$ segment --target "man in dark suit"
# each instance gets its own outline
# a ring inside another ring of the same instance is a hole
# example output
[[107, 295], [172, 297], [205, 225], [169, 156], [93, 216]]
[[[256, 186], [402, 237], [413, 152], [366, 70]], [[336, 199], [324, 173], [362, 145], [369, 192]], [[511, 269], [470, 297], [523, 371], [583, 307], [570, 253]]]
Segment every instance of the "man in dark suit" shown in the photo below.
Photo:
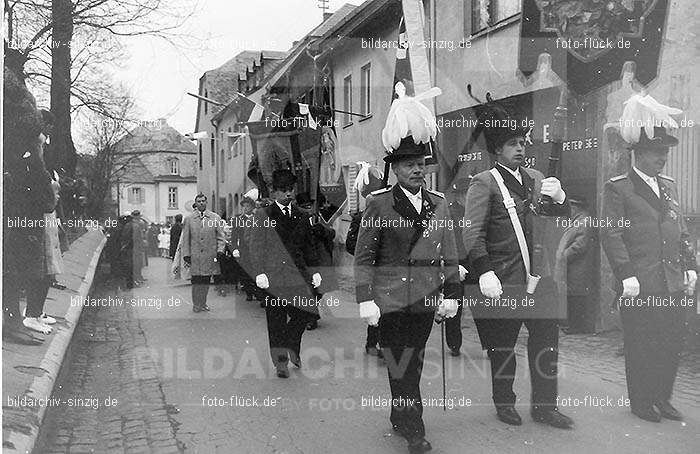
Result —
[[251, 253], [248, 233], [253, 227], [255, 200], [253, 194], [257, 200], [257, 188], [245, 194], [240, 203], [243, 212], [239, 215], [231, 220], [232, 227], [231, 231], [230, 246], [235, 263], [235, 283], [240, 283], [241, 287], [246, 294], [246, 301], [252, 301], [256, 292], [255, 284], [250, 274]]
[[289, 378], [288, 364], [289, 359], [296, 367], [301, 368], [300, 352], [302, 335], [308, 323], [314, 320], [318, 312], [315, 295], [313, 289], [321, 285], [321, 276], [316, 270], [318, 258], [313, 247], [310, 217], [306, 212], [293, 205], [295, 190], [296, 178], [290, 170], [275, 170], [272, 176], [272, 190], [271, 195], [274, 202], [267, 207], [261, 209], [255, 214], [256, 226], [251, 233], [251, 256], [253, 268], [256, 274], [256, 285], [265, 291], [264, 299], [271, 357], [279, 378]]
[[[538, 215], [567, 215], [569, 210], [565, 194], [558, 179], [553, 177], [545, 178], [540, 171], [523, 167], [527, 131], [521, 128], [493, 127], [485, 130], [488, 152], [495, 157], [496, 163], [492, 170], [481, 172], [472, 178], [466, 199], [464, 241], [470, 260], [470, 266], [478, 279], [480, 294], [489, 299], [499, 299], [503, 291], [503, 285], [524, 287], [529, 279], [527, 271], [531, 267], [530, 257], [533, 251], [533, 218]], [[493, 399], [499, 420], [509, 425], [522, 425], [522, 420], [514, 406], [516, 398], [513, 388], [516, 366], [514, 349], [522, 324], [527, 327], [529, 334], [527, 347], [532, 389], [531, 402], [531, 414], [534, 420], [560, 428], [571, 428], [573, 421], [559, 412], [556, 406], [557, 391], [558, 327], [556, 319], [528, 318], [474, 318], [483, 348], [487, 351], [491, 363]], [[504, 108], [494, 104], [481, 115], [489, 115], [489, 124], [506, 125], [523, 124]], [[502, 181], [514, 206], [526, 242], [522, 250], [514, 226], [504, 202], [497, 178]], [[539, 202], [541, 196], [550, 196], [553, 203], [543, 204]]]
[[[468, 257], [462, 240], [465, 211], [465, 206], [466, 194], [469, 183], [469, 178], [459, 178], [452, 183], [451, 192], [452, 200], [448, 206], [451, 217], [454, 223], [454, 232], [457, 245], [457, 253], [459, 264], [459, 274], [460, 280], [466, 284], [474, 284], [468, 271]], [[460, 351], [462, 344], [461, 322], [463, 309], [463, 305], [460, 303], [457, 313], [454, 317], [450, 318], [445, 321], [445, 339], [451, 355], [455, 357], [460, 356]]]
[[182, 222], [183, 218], [182, 214], [178, 214], [174, 217], [175, 222], [171, 228], [170, 232], [169, 255], [172, 259], [174, 257], [178, 246], [182, 230]]
[[368, 197], [355, 248], [355, 263], [356, 296], [361, 316], [371, 325], [379, 325], [380, 343], [387, 366], [392, 397], [391, 422], [395, 431], [407, 439], [410, 453], [421, 453], [430, 450], [432, 446], [425, 439], [425, 428], [423, 423], [420, 384], [425, 346], [430, 333], [436, 308], [440, 317], [455, 317], [461, 295], [454, 232], [445, 226], [450, 217], [444, 195], [423, 188], [425, 161], [425, 144], [416, 145], [411, 137], [407, 137], [384, 160], [390, 162], [398, 183], [394, 188], [375, 191]]
[[651, 140], [642, 129], [639, 141], [633, 145], [635, 164], [628, 173], [613, 178], [604, 185], [602, 219], [610, 221], [602, 236], [603, 247], [613, 270], [624, 331], [624, 347], [627, 384], [632, 413], [644, 420], [659, 422], [662, 417], [679, 421], [683, 417], [670, 403], [672, 391], [684, 339], [686, 310], [679, 302], [687, 295], [693, 295], [697, 278], [695, 254], [689, 242], [688, 232], [681, 213], [676, 185], [672, 178], [660, 174], [666, 162], [669, 148], [678, 144], [677, 139], [667, 134], [664, 128], [657, 127]]

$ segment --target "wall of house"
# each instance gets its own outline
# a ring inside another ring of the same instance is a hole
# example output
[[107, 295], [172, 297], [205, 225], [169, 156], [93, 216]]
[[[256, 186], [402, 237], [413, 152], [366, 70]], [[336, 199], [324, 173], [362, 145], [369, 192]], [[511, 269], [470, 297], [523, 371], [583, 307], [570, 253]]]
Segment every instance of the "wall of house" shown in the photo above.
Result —
[[[212, 145], [211, 144], [211, 138], [215, 138], [217, 133], [216, 128], [211, 124], [212, 114], [212, 105], [207, 106], [205, 114], [205, 103], [201, 101], [198, 103], [199, 115], [199, 121], [196, 127], [196, 132], [201, 132], [206, 131], [208, 134], [208, 138], [197, 141], [198, 153], [201, 146], [202, 154], [201, 166], [198, 161], [197, 174], [197, 185], [198, 191], [206, 194], [211, 200], [211, 193], [216, 189], [216, 160], [212, 161], [211, 156]], [[208, 89], [206, 77], [204, 77], [201, 82], [199, 95], [205, 96], [205, 90], [208, 94]], [[212, 208], [214, 201], [209, 200], [209, 208]], [[214, 146], [215, 154], [217, 149], [216, 140]]]
[[[185, 216], [192, 211], [192, 204], [197, 193], [197, 183], [193, 182], [157, 182], [154, 190], [156, 198], [155, 222], [164, 223], [167, 217], [179, 214]], [[177, 207], [170, 209], [168, 203], [169, 187], [176, 187], [178, 194]]]

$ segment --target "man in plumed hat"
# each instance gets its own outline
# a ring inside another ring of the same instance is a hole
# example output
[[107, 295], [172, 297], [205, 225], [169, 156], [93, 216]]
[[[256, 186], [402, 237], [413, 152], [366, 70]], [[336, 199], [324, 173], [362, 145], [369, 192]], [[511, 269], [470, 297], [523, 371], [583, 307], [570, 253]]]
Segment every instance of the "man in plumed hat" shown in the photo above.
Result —
[[610, 179], [604, 186], [602, 214], [612, 227], [602, 230], [602, 243], [615, 277], [615, 287], [624, 330], [624, 348], [627, 385], [632, 413], [644, 420], [658, 422], [663, 418], [681, 421], [682, 415], [670, 402], [685, 333], [686, 309], [681, 303], [682, 298], [693, 298], [697, 277], [697, 263], [680, 207], [676, 183], [672, 178], [662, 174], [670, 147], [677, 145], [678, 140], [669, 134], [664, 126], [640, 127], [652, 123], [672, 127], [675, 123], [669, 115], [681, 112], [659, 104], [648, 95], [634, 95], [626, 104], [620, 124], [622, 137], [634, 152], [634, 164], [628, 172]]
[[321, 274], [317, 271], [318, 257], [312, 243], [312, 228], [309, 214], [292, 203], [295, 197], [296, 176], [290, 170], [280, 169], [272, 172], [272, 203], [255, 214], [256, 225], [251, 232], [252, 268], [255, 274], [256, 285], [263, 290], [271, 357], [278, 377], [289, 378], [288, 361], [292, 362], [297, 368], [301, 367], [301, 340], [307, 324], [315, 320], [318, 311], [314, 289], [321, 285]]
[[[495, 158], [495, 166], [472, 177], [467, 194], [465, 212], [464, 245], [482, 297], [497, 300], [503, 293], [503, 285], [511, 288], [524, 287], [531, 279], [529, 273], [533, 248], [533, 217], [541, 215], [568, 215], [569, 209], [565, 194], [558, 179], [554, 177], [544, 178], [542, 173], [534, 169], [524, 167], [526, 129], [519, 127], [521, 120], [505, 106], [490, 100], [480, 114], [480, 124], [490, 125], [484, 132], [488, 152]], [[516, 396], [513, 390], [516, 367], [515, 346], [522, 324], [526, 326], [529, 333], [527, 350], [531, 381], [531, 414], [534, 420], [560, 428], [570, 428], [573, 424], [572, 420], [559, 412], [556, 405], [557, 391], [558, 329], [557, 320], [534, 318], [474, 318], [483, 349], [487, 350], [491, 366], [492, 396], [499, 420], [510, 425], [522, 425], [522, 419], [515, 408]], [[541, 196], [551, 196], [552, 203], [540, 203]], [[510, 213], [514, 208], [515, 212], [512, 220]], [[516, 233], [518, 225], [523, 234]]]
[[[432, 450], [431, 444], [425, 439], [420, 387], [425, 347], [437, 309], [439, 318], [455, 316], [461, 295], [454, 232], [437, 226], [446, 224], [450, 217], [444, 195], [423, 188], [427, 146], [437, 133], [434, 117], [420, 102], [405, 95], [404, 90], [397, 90], [399, 97], [392, 105], [383, 134], [383, 143], [389, 154], [383, 159], [389, 163], [398, 183], [394, 187], [373, 192], [368, 198], [356, 242], [354, 264], [357, 300], [361, 317], [371, 325], [379, 325], [380, 342], [387, 367], [392, 399], [390, 419], [394, 431], [407, 439], [409, 453], [420, 453]], [[399, 129], [400, 117], [414, 120], [407, 130]]]

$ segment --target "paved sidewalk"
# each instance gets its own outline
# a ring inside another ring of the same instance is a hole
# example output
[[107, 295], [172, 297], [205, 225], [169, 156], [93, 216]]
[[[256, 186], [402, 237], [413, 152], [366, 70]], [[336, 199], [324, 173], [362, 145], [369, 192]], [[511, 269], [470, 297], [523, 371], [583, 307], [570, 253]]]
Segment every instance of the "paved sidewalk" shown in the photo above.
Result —
[[[32, 451], [47, 405], [51, 405], [50, 397], [83, 306], [71, 303], [71, 298], [84, 297], [90, 290], [100, 255], [106, 239], [101, 230], [90, 230], [71, 244], [70, 250], [64, 254], [65, 272], [57, 277], [58, 281], [67, 286], [65, 290], [50, 289], [45, 306], [45, 312], [58, 320], [52, 334], [46, 336], [45, 342], [39, 346], [29, 346], [3, 342], [3, 453], [24, 453]], [[22, 405], [25, 397], [40, 405]]]

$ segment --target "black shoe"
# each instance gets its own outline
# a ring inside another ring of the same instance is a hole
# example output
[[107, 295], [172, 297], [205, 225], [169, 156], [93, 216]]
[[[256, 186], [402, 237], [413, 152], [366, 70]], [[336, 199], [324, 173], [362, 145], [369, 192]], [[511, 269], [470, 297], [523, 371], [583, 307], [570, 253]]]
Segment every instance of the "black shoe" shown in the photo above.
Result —
[[410, 454], [418, 454], [430, 451], [432, 448], [431, 444], [423, 437], [408, 439], [408, 450]]
[[497, 416], [499, 420], [509, 425], [518, 426], [522, 425], [522, 420], [516, 409], [512, 406], [500, 406], [496, 408], [497, 412]]
[[541, 407], [533, 407], [531, 411], [531, 415], [534, 420], [541, 423], [547, 424], [553, 427], [563, 429], [569, 429], [573, 427], [574, 423], [572, 419], [560, 413], [557, 408]]
[[667, 419], [678, 421], [682, 421], [683, 417], [681, 413], [671, 405], [667, 400], [663, 402], [657, 402], [655, 405], [659, 412], [660, 416]]
[[210, 307], [206, 304], [201, 307], [202, 312], [203, 311], [207, 311], [207, 312], [211, 311]]
[[266, 307], [265, 302], [261, 301], [260, 303], [260, 307], [263, 308], [265, 308]]
[[203, 311], [202, 307], [198, 306], [193, 306], [192, 309], [193, 312], [198, 313]]
[[318, 326], [318, 322], [316, 321], [311, 321], [313, 322], [309, 322], [306, 327], [307, 330], [315, 330]]
[[289, 371], [286, 363], [279, 363], [276, 367], [276, 369], [277, 377], [282, 378], [289, 378]]
[[458, 348], [450, 348], [450, 355], [454, 357], [459, 357], [461, 354], [460, 349]]
[[295, 353], [291, 352], [289, 354], [289, 359], [292, 364], [296, 367], [300, 369], [302, 364], [299, 355]]
[[655, 411], [651, 404], [646, 406], [639, 407], [631, 409], [632, 413], [641, 419], [651, 422], [657, 423], [661, 422], [661, 415]]

